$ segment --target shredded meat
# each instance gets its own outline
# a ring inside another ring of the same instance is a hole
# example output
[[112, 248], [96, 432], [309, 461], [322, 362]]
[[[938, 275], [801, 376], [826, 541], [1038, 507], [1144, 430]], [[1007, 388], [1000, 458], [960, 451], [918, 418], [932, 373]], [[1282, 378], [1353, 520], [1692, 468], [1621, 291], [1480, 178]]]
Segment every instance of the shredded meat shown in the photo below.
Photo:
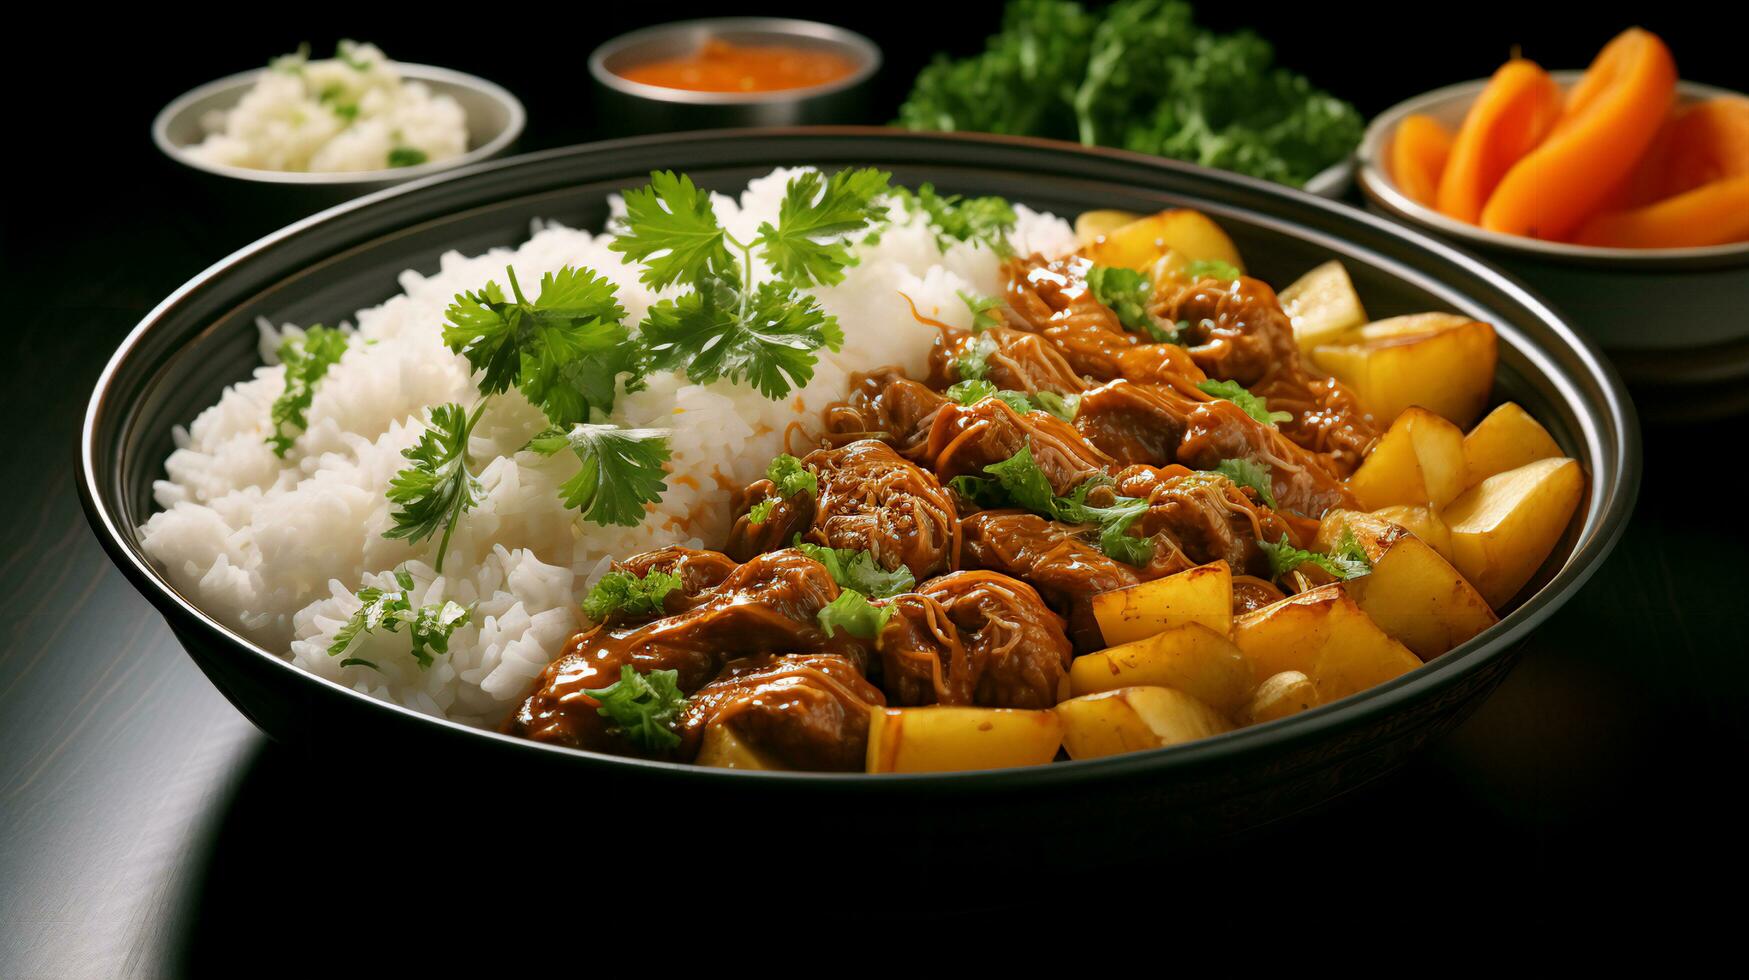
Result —
[[936, 578], [914, 592], [894, 598], [895, 615], [880, 639], [882, 681], [893, 702], [902, 705], [972, 705], [1012, 708], [1049, 708], [1063, 696], [1072, 651], [1061, 619], [1047, 607], [1033, 587], [1004, 575], [983, 571], [960, 571]]
[[1051, 343], [1040, 334], [1004, 327], [993, 327], [976, 334], [962, 331], [944, 331], [932, 351], [930, 362], [930, 385], [944, 388], [962, 379], [957, 364], [961, 357], [978, 351], [980, 344], [995, 347], [984, 356], [986, 379], [999, 389], [1015, 391], [1030, 395], [1043, 390], [1065, 395], [1081, 391], [1087, 385]]
[[802, 462], [818, 476], [819, 494], [814, 525], [803, 539], [835, 548], [868, 550], [880, 566], [889, 570], [907, 566], [918, 581], [958, 566], [958, 521], [953, 497], [938, 481], [935, 475], [898, 455], [893, 448], [879, 441], [863, 440], [842, 447], [812, 452]]
[[917, 459], [940, 408], [951, 403], [944, 395], [917, 381], [909, 379], [898, 368], [885, 368], [875, 372], [852, 376], [849, 395], [845, 401], [828, 406], [824, 414], [828, 439], [835, 444], [866, 439], [876, 439], [888, 443], [908, 458]]
[[1048, 477], [1056, 494], [1067, 494], [1083, 482], [1114, 467], [1114, 460], [1087, 442], [1072, 425], [1044, 412], [1019, 413], [1001, 400], [992, 398], [970, 406], [947, 405], [937, 412], [924, 455], [943, 482], [961, 475], [982, 476], [984, 467], [1007, 459], [1029, 445], [1033, 456]]

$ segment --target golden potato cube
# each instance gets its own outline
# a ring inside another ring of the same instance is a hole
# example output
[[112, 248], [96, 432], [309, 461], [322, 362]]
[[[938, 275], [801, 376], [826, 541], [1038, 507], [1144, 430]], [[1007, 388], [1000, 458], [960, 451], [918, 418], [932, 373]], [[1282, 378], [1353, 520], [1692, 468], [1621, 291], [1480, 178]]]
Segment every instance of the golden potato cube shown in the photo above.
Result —
[[1079, 760], [1150, 749], [1191, 741], [1229, 731], [1233, 726], [1220, 713], [1185, 693], [1167, 687], [1139, 686], [1100, 692], [1064, 701], [1054, 709], [1063, 720], [1063, 744], [1071, 758]]
[[1472, 486], [1491, 476], [1543, 459], [1563, 456], [1561, 449], [1543, 426], [1515, 403], [1507, 402], [1495, 408], [1464, 437], [1464, 447], [1467, 469], [1467, 486]]
[[1338, 260], [1330, 260], [1312, 269], [1278, 294], [1281, 305], [1290, 318], [1296, 340], [1302, 351], [1309, 352], [1318, 344], [1333, 340], [1343, 333], [1366, 324], [1367, 316], [1345, 268]]
[[1285, 671], [1268, 677], [1257, 688], [1251, 700], [1240, 716], [1243, 724], [1258, 724], [1289, 716], [1320, 705], [1322, 701], [1315, 686], [1305, 674], [1297, 671]]
[[1236, 620], [1234, 641], [1252, 664], [1257, 683], [1284, 671], [1298, 671], [1309, 678], [1324, 701], [1334, 701], [1381, 683], [1420, 666], [1421, 660], [1372, 621], [1339, 582], [1303, 592], [1249, 613]]
[[1105, 233], [1083, 247], [1082, 253], [1095, 264], [1146, 271], [1167, 251], [1176, 251], [1189, 260], [1220, 260], [1243, 271], [1244, 267], [1235, 244], [1215, 222], [1199, 212], [1187, 209], [1169, 209], [1139, 219]]
[[1372, 512], [1372, 517], [1392, 523], [1407, 530], [1425, 542], [1447, 561], [1451, 560], [1451, 541], [1449, 529], [1437, 510], [1427, 505], [1393, 505]]
[[1321, 520], [1318, 532], [1312, 544], [1312, 550], [1327, 554], [1333, 554], [1345, 536], [1351, 535], [1366, 553], [1369, 561], [1375, 561], [1384, 555], [1394, 541], [1409, 532], [1403, 527], [1370, 513], [1337, 509], [1328, 511]]
[[1363, 611], [1384, 631], [1423, 660], [1429, 660], [1474, 637], [1499, 621], [1486, 600], [1433, 548], [1413, 534], [1405, 534], [1392, 541], [1382, 557], [1375, 559], [1372, 573], [1350, 580], [1344, 586]]
[[1541, 566], [1563, 536], [1584, 492], [1585, 476], [1576, 460], [1564, 458], [1543, 459], [1488, 477], [1451, 502], [1442, 513], [1451, 534], [1454, 565], [1496, 610], [1512, 599]]
[[874, 709], [871, 713], [866, 767], [868, 772], [940, 772], [994, 769], [1044, 764], [1053, 761], [1063, 738], [1062, 721], [1053, 711], [947, 706]]
[[1366, 459], [1348, 480], [1348, 486], [1364, 509], [1371, 511], [1395, 504], [1444, 506], [1464, 490], [1467, 470], [1463, 454], [1463, 433], [1455, 425], [1433, 412], [1413, 406], [1402, 413], [1380, 439]]
[[1313, 363], [1351, 388], [1364, 406], [1383, 423], [1394, 419], [1414, 404], [1422, 407], [1465, 427], [1480, 416], [1491, 396], [1498, 344], [1491, 325], [1461, 318], [1455, 324], [1445, 320], [1446, 314], [1423, 314], [1413, 318], [1397, 318], [1372, 324], [1313, 347]]
[[702, 766], [737, 769], [768, 770], [786, 768], [768, 760], [746, 743], [728, 725], [716, 724], [705, 729], [695, 763]]
[[1132, 212], [1108, 209], [1082, 212], [1075, 220], [1074, 229], [1078, 246], [1085, 248], [1104, 236], [1125, 225], [1135, 222], [1143, 216]]
[[1132, 586], [1097, 594], [1091, 599], [1091, 608], [1107, 645], [1125, 644], [1186, 623], [1199, 623], [1224, 636], [1230, 633], [1232, 622], [1232, 591], [1231, 570], [1224, 560]]
[[1230, 713], [1248, 702], [1255, 685], [1249, 663], [1225, 633], [1216, 632], [1199, 623], [1189, 623], [1133, 642], [1080, 656], [1072, 662], [1070, 673], [1071, 693], [1076, 696], [1131, 686], [1165, 686], [1180, 690], [1219, 710]]

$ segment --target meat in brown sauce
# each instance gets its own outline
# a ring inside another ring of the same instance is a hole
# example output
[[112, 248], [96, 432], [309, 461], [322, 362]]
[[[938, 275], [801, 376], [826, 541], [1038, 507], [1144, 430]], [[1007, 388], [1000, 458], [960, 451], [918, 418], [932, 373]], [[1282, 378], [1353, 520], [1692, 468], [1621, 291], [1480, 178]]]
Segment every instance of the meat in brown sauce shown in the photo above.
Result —
[[1033, 586], [1048, 604], [1067, 619], [1068, 633], [1078, 651], [1086, 652], [1105, 645], [1090, 609], [1090, 598], [1098, 593], [1143, 582], [1144, 571], [1110, 558], [1084, 538], [1080, 528], [1055, 522], [1035, 514], [1017, 511], [986, 511], [970, 515], [962, 521], [965, 565], [969, 568], [986, 569], [1019, 579]]
[[1044, 412], [1017, 412], [1002, 400], [990, 398], [969, 406], [950, 404], [938, 411], [924, 454], [942, 482], [963, 475], [981, 476], [986, 466], [1006, 460], [1028, 446], [1034, 458], [1049, 479], [1056, 494], [1067, 494], [1087, 480], [1113, 469], [1115, 461], [1082, 438], [1072, 425]]
[[870, 551], [877, 564], [889, 571], [906, 566], [918, 581], [958, 566], [958, 522], [954, 499], [932, 473], [901, 457], [892, 447], [876, 440], [862, 440], [834, 449], [816, 450], [802, 460], [818, 477], [819, 491], [814, 527], [802, 535], [804, 540], [834, 548]]
[[[816, 497], [810, 492], [800, 492], [786, 497], [778, 493], [776, 485], [770, 479], [762, 479], [750, 485], [738, 495], [735, 505], [736, 519], [724, 548], [725, 553], [735, 561], [744, 562], [759, 554], [790, 547], [796, 536], [805, 533], [813, 526], [816, 516]], [[772, 500], [773, 504], [763, 520], [754, 523], [750, 516], [751, 508], [767, 500]]]
[[1062, 395], [1077, 393], [1086, 387], [1086, 382], [1048, 340], [1039, 334], [1005, 327], [991, 327], [979, 333], [961, 332], [944, 332], [933, 349], [930, 360], [930, 385], [944, 388], [962, 379], [957, 365], [960, 358], [977, 352], [980, 344], [993, 349], [984, 354], [985, 378], [999, 389], [1019, 392], [1030, 395], [1040, 391], [1050, 391]]
[[880, 637], [881, 682], [895, 705], [939, 704], [1034, 709], [1053, 707], [1064, 695], [1071, 651], [1062, 620], [1046, 606], [1034, 588], [1011, 577], [987, 571], [959, 571], [933, 579], [912, 593], [890, 599], [896, 613]]
[[761, 654], [729, 661], [718, 676], [693, 694], [676, 730], [682, 740], [677, 755], [686, 761], [695, 757], [710, 727], [725, 726], [765, 763], [782, 768], [816, 771], [855, 771], [864, 768], [869, 722], [868, 709], [886, 704], [882, 691], [867, 680], [851, 658], [827, 653], [800, 653], [783, 655]]
[[884, 368], [879, 371], [852, 376], [849, 395], [845, 401], [828, 406], [823, 416], [829, 442], [837, 444], [864, 439], [876, 439], [888, 443], [909, 459], [918, 456], [933, 424], [935, 414], [952, 400], [922, 383], [908, 378], [898, 368]]

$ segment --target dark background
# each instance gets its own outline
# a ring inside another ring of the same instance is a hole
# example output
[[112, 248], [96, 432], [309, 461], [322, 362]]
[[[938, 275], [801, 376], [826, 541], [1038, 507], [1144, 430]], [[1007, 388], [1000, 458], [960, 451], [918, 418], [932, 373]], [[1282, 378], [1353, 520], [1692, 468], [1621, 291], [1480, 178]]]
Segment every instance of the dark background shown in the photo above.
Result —
[[[570, 974], [609, 967], [615, 950], [658, 970], [699, 968], [686, 946], [751, 913], [765, 924], [725, 948], [749, 960], [808, 938], [838, 943], [837, 957], [764, 961], [794, 971], [904, 959], [931, 935], [969, 954], [1159, 942], [1238, 965], [1273, 946], [1325, 964], [1363, 956], [1391, 938], [1448, 945], [1508, 930], [1559, 942], [1606, 935], [1610, 948], [1674, 927], [1692, 942], [1734, 908], [1741, 878], [1749, 645], [1741, 625], [1744, 534], [1729, 495], [1740, 421], [1649, 430], [1642, 504], [1620, 546], [1590, 587], [1536, 636], [1515, 674], [1469, 723], [1408, 767], [1308, 816], [1196, 855], [1102, 871], [1060, 866], [1043, 840], [1032, 888], [988, 887], [856, 864], [854, 843], [815, 833], [796, 842], [712, 843], [705, 813], [695, 842], [640, 840], [638, 799], [554, 810], [537, 787], [481, 798], [466, 782], [381, 783], [370, 747], [318, 766], [269, 744], [205, 682], [152, 611], [107, 563], [79, 513], [72, 474], [78, 424], [91, 384], [117, 340], [161, 297], [248, 237], [177, 190], [148, 140], [150, 116], [181, 91], [309, 41], [324, 56], [339, 36], [376, 40], [396, 59], [453, 66], [507, 85], [530, 110], [524, 150], [594, 138], [585, 59], [594, 45], [627, 28], [703, 13], [787, 13], [834, 21], [867, 33], [887, 50], [881, 102], [889, 112], [933, 51], [976, 51], [998, 18], [996, 4], [766, 5], [740, 10], [672, 4], [532, 9], [491, 4], [460, 22], [410, 5], [321, 7], [269, 24], [262, 8], [159, 7], [131, 14], [79, 10], [10, 38], [13, 118], [0, 261], [7, 309], [0, 412], [15, 445], [0, 464], [0, 977], [221, 974], [333, 962], [345, 946], [417, 951], [416, 959], [485, 956], [502, 970], [537, 964]], [[1618, 30], [1636, 22], [1663, 35], [1690, 80], [1749, 89], [1740, 33], [1721, 27], [1716, 3], [1569, 6], [1474, 2], [1457, 7], [1398, 3], [1201, 5], [1206, 24], [1255, 27], [1276, 43], [1280, 59], [1371, 114], [1409, 95], [1490, 72], [1516, 47], [1550, 68], [1579, 67]], [[732, 849], [748, 867], [775, 849], [811, 872], [761, 877], [726, 870], [718, 856]], [[588, 859], [620, 849], [617, 864]]]

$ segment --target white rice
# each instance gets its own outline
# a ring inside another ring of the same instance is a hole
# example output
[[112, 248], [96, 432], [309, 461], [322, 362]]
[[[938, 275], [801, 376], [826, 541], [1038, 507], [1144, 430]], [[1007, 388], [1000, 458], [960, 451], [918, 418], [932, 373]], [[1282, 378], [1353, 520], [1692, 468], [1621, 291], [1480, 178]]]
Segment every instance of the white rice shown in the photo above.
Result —
[[468, 151], [465, 111], [451, 96], [432, 93], [423, 83], [405, 80], [376, 46], [342, 41], [339, 58], [309, 62], [300, 54], [277, 59], [233, 109], [210, 112], [201, 121], [207, 137], [188, 152], [212, 164], [273, 171], [348, 172], [387, 169], [395, 165], [394, 152], [418, 151], [405, 164], [453, 159]]
[[[442, 346], [443, 311], [457, 293], [504, 277], [506, 263], [528, 284], [565, 265], [587, 266], [617, 283], [628, 324], [636, 324], [657, 296], [637, 281], [638, 268], [607, 248], [612, 238], [539, 222], [526, 244], [473, 257], [445, 253], [438, 274], [401, 273], [402, 294], [356, 314], [349, 350], [317, 385], [305, 429], [283, 461], [267, 445], [269, 406], [283, 389], [283, 369], [270, 362], [175, 434], [176, 447], [154, 492], [161, 508], [142, 528], [143, 545], [179, 590], [224, 624], [314, 673], [434, 715], [490, 726], [501, 720], [581, 623], [578, 602], [611, 559], [670, 544], [720, 547], [729, 528], [731, 491], [758, 479], [794, 420], [817, 432], [821, 408], [844, 397], [850, 372], [896, 364], [921, 377], [936, 332], [912, 318], [906, 296], [921, 315], [966, 328], [972, 315], [956, 291], [993, 296], [1002, 289], [997, 257], [979, 244], [955, 243], [943, 253], [930, 229], [898, 208], [876, 244], [857, 246], [858, 261], [841, 284], [815, 292], [846, 333], [841, 352], [822, 351], [811, 383], [781, 402], [724, 381], [700, 386], [675, 373], [652, 375], [646, 390], [618, 398], [612, 420], [625, 426], [671, 428], [672, 467], [665, 496], [638, 527], [599, 527], [566, 509], [556, 489], [578, 469], [574, 455], [516, 452], [546, 421], [515, 389], [492, 400], [469, 444], [487, 499], [457, 522], [441, 576], [434, 571], [437, 539], [414, 544], [382, 537], [392, 523], [385, 488], [421, 431], [426, 407], [478, 398], [467, 362]], [[335, 632], [360, 605], [353, 593], [366, 584], [393, 589], [392, 571], [404, 564], [415, 580], [415, 605], [447, 599], [476, 604], [474, 616], [428, 670], [417, 667], [405, 633], [372, 635], [350, 651], [380, 667], [343, 666], [327, 652]], [[716, 196], [716, 214], [731, 233], [748, 241], [761, 221], [775, 220], [790, 170], [754, 180], [738, 199]], [[1073, 248], [1073, 233], [1062, 220], [1017, 207], [1016, 248], [1056, 255]], [[297, 326], [261, 324], [264, 361]]]

